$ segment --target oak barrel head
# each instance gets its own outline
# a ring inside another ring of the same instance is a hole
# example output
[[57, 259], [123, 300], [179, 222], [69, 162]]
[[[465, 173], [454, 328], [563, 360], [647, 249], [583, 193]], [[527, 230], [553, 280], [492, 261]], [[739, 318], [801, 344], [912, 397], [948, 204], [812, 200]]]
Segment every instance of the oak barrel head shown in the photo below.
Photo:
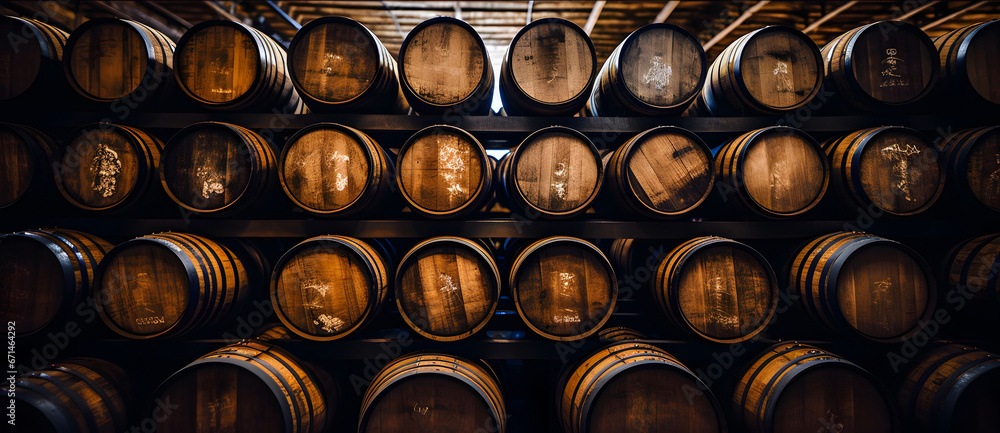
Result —
[[51, 180], [51, 174], [46, 167], [49, 163], [51, 149], [47, 138], [31, 131], [22, 125], [0, 124], [0, 209], [16, 204], [33, 191], [38, 191], [47, 180]]
[[188, 275], [201, 265], [194, 263], [185, 263], [168, 245], [154, 242], [142, 242], [117, 247], [101, 265], [104, 271], [97, 283], [101, 288], [106, 307], [102, 316], [113, 328], [143, 338], [161, 335], [178, 325], [183, 317], [191, 313], [187, 311], [193, 285], [197, 284]]
[[73, 284], [72, 266], [68, 275], [56, 252], [37, 239], [26, 237], [9, 235], [0, 237], [0, 297], [3, 301], [0, 305], [0, 312], [11, 321], [16, 322], [18, 335], [28, 335], [43, 328], [50, 322], [56, 318], [63, 305], [67, 285]]
[[915, 213], [927, 208], [936, 201], [943, 187], [943, 171], [939, 166], [936, 149], [918, 132], [901, 128], [888, 128], [883, 131], [873, 133], [867, 141], [857, 162], [859, 180], [865, 195], [879, 207], [897, 214], [906, 214]]
[[410, 327], [423, 336], [440, 341], [453, 341], [473, 335], [485, 326], [495, 311], [500, 293], [499, 272], [491, 254], [475, 242], [460, 238], [448, 237], [440, 237], [427, 240], [413, 247], [401, 261], [397, 270], [395, 280], [396, 302], [402, 316]]
[[0, 33], [11, 36], [0, 42], [0, 100], [6, 101], [19, 100], [31, 102], [24, 98], [43, 95], [53, 87], [58, 87], [58, 81], [62, 79], [62, 63], [64, 45], [68, 36], [64, 31], [39, 21], [27, 18], [4, 16], [0, 16]]
[[447, 217], [470, 212], [483, 203], [485, 195], [490, 192], [492, 171], [488, 156], [479, 141], [466, 131], [453, 127], [439, 125], [425, 128], [414, 134], [400, 149], [396, 165], [396, 182], [401, 194], [413, 210], [428, 217]]
[[[400, 79], [404, 92], [419, 114], [431, 114], [442, 113], [466, 103], [470, 110], [484, 115], [492, 98], [493, 74], [488, 52], [482, 40], [473, 27], [458, 19], [442, 16], [424, 21], [408, 33], [399, 51]], [[445, 57], [449, 61], [441, 61]]]
[[659, 127], [643, 132], [617, 150], [608, 174], [628, 201], [637, 200], [643, 213], [658, 216], [671, 216], [683, 213], [696, 207], [708, 197], [714, 184], [713, 161], [706, 145], [693, 133], [673, 127]]
[[548, 217], [568, 217], [584, 212], [597, 196], [603, 181], [604, 171], [600, 156], [593, 144], [587, 137], [572, 129], [557, 126], [542, 129], [529, 136], [512, 152], [505, 176], [508, 196], [517, 203], [528, 209], [526, 213], [535, 213]]
[[950, 80], [969, 84], [956, 88], [967, 89], [971, 88], [971, 93], [966, 89], [966, 94], [972, 94], [994, 106], [1000, 105], [1000, 81], [997, 77], [995, 71], [1000, 69], [1000, 57], [996, 56], [995, 48], [1000, 42], [1000, 23], [995, 20], [966, 28], [963, 37], [950, 46], [940, 47], [949, 49], [941, 52], [943, 74]]
[[781, 111], [795, 108], [809, 101], [818, 91], [824, 75], [822, 59], [814, 42], [807, 36], [793, 29], [780, 26], [769, 26], [751, 35], [742, 47], [734, 67], [741, 80], [740, 84], [755, 103], [768, 110]]
[[214, 21], [201, 24], [187, 31], [178, 45], [174, 60], [178, 81], [183, 91], [200, 103], [217, 106], [229, 104], [249, 97], [260, 77], [266, 73], [262, 68], [261, 62], [262, 52], [253, 34], [246, 28], [239, 24], [222, 21]]
[[78, 207], [90, 210], [105, 210], [124, 205], [140, 196], [154, 179], [162, 145], [158, 140], [131, 128], [105, 124], [84, 126], [72, 133], [71, 138], [62, 148], [61, 166], [56, 174], [57, 186], [65, 198]]
[[295, 203], [312, 212], [322, 214], [348, 213], [357, 204], [364, 204], [365, 196], [371, 196], [378, 188], [384, 163], [375, 159], [379, 158], [360, 131], [334, 124], [321, 124], [304, 129], [291, 138], [283, 150], [279, 164], [282, 185], [285, 191]]

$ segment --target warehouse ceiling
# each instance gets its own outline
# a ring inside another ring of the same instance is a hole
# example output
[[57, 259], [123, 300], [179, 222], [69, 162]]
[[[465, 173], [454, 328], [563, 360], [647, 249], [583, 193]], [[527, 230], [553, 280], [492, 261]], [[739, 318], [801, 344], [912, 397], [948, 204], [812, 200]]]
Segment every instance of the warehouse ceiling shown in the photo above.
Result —
[[393, 53], [397, 52], [407, 32], [423, 20], [440, 15], [455, 16], [472, 24], [485, 40], [494, 63], [498, 65], [510, 41], [521, 27], [531, 20], [549, 17], [564, 17], [589, 30], [601, 62], [632, 30], [653, 22], [664, 21], [681, 26], [699, 37], [712, 59], [734, 39], [752, 30], [769, 25], [789, 25], [807, 32], [820, 46], [840, 34], [860, 25], [880, 20], [901, 19], [921, 27], [932, 37], [963, 26], [1000, 18], [1000, 2], [907, 0], [902, 2], [882, 1], [688, 1], [651, 2], [585, 1], [483, 1], [441, 2], [373, 1], [104, 1], [53, 0], [49, 1], [0, 1], [0, 13], [44, 17], [46, 21], [69, 31], [88, 19], [108, 16], [132, 19], [157, 28], [176, 40], [191, 25], [210, 19], [231, 19], [253, 24], [281, 42], [290, 40], [299, 26], [321, 16], [334, 15], [349, 16], [369, 27]]

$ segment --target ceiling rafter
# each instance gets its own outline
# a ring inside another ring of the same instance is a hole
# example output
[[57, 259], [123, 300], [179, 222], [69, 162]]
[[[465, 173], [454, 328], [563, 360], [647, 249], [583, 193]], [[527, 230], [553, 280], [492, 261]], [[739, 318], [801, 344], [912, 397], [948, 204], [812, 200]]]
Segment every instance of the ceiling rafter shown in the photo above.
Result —
[[606, 3], [606, 1], [595, 1], [590, 14], [584, 26], [584, 31], [587, 35], [591, 34], [595, 26]]
[[724, 29], [719, 32], [703, 45], [703, 49], [708, 50], [717, 43], [719, 42], [737, 28], [744, 22], [769, 3], [769, 0], [761, 0], [749, 8], [739, 17]]
[[823, 16], [818, 19], [801, 31], [804, 33], [810, 33], [816, 30], [825, 23], [853, 6], [859, 2], [857, 1], [848, 1], [839, 7]]
[[652, 22], [655, 23], [664, 23], [667, 19], [680, 3], [681, 2], [677, 0], [668, 1], [665, 6], [661, 9]]

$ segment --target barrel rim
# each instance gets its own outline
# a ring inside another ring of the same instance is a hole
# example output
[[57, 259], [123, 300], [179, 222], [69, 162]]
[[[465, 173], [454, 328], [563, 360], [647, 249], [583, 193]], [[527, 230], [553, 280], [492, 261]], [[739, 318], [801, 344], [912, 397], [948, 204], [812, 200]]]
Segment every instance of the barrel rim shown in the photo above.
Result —
[[[538, 100], [526, 92], [515, 78], [512, 70], [508, 67], [511, 84], [515, 86], [518, 94], [548, 109], [560, 109], [576, 105], [581, 95], [590, 93], [596, 78], [597, 66], [597, 59], [595, 47], [590, 37], [575, 23], [567, 19], [556, 17], [547, 17], [532, 21], [519, 30], [511, 41], [504, 57], [504, 66], [509, 65], [513, 58], [513, 48], [528, 31], [537, 26], [544, 24], [555, 23], [567, 27], [581, 35], [589, 47], [592, 63], [588, 81], [579, 92], [566, 100], [555, 103], [550, 103]], [[501, 79], [501, 83], [505, 80]]]
[[[813, 55], [817, 68], [816, 80], [812, 87], [811, 91], [801, 102], [785, 107], [779, 107], [766, 104], [754, 97], [742, 79], [733, 80], [739, 91], [752, 100], [754, 105], [761, 107], [767, 111], [788, 112], [807, 104], [818, 94], [825, 76], [825, 67], [822, 54], [814, 41], [807, 35], [795, 28], [787, 25], [769, 25], [746, 34], [746, 39], [741, 42], [744, 46], [754, 38], [764, 33], [780, 31], [805, 41], [805, 45]], [[732, 67], [732, 75], [742, 77], [743, 50], [737, 50], [733, 59], [730, 63]]]
[[[24, 17], [0, 15], [0, 22], [8, 19], [17, 21], [32, 32], [34, 39], [39, 42], [35, 45], [39, 48], [39, 57], [40, 63], [45, 63], [47, 58], [62, 63], [63, 57], [49, 47], [48, 39], [45, 35], [38, 27], [40, 25], [49, 25], [49, 24]], [[22, 92], [16, 95], [0, 100], [6, 102], [13, 101], [36, 92], [41, 87], [51, 84], [37, 75], [31, 83], [26, 86]], [[39, 75], [44, 75], [44, 67], [39, 67]]]
[[[398, 151], [396, 157], [394, 175], [394, 182], [399, 193], [410, 208], [423, 216], [434, 218], [448, 218], [477, 210], [487, 192], [485, 190], [492, 184], [492, 174], [493, 170], [489, 162], [489, 156], [479, 140], [469, 132], [455, 126], [444, 124], [436, 124], [421, 129], [410, 136]], [[472, 150], [480, 156], [481, 173], [476, 191], [472, 193], [467, 201], [457, 208], [440, 211], [429, 209], [416, 203], [403, 185], [402, 163], [404, 155], [419, 139], [429, 135], [438, 133], [438, 131], [450, 131], [464, 138], [470, 142]]]
[[[485, 87], [493, 85], [492, 63], [490, 61], [489, 53], [482, 38], [472, 25], [461, 19], [448, 16], [436, 16], [420, 22], [412, 29], [407, 34], [400, 46], [397, 56], [398, 72], [400, 85], [408, 95], [412, 95], [422, 104], [438, 109], [446, 109], [461, 105], [473, 98]], [[479, 84], [467, 95], [454, 103], [442, 104], [427, 100], [414, 91], [406, 78], [404, 56], [413, 37], [421, 30], [434, 24], [453, 24], [463, 28], [471, 34], [482, 52], [484, 58], [483, 68]], [[492, 93], [486, 96], [492, 98]]]
[[[987, 27], [1000, 25], [1000, 19], [995, 19], [971, 25], [965, 28], [973, 27], [970, 32], [963, 37], [959, 45], [958, 50], [955, 56], [958, 71], [957, 75], [961, 76], [963, 81], [967, 82], [972, 92], [967, 92], [978, 96], [980, 100], [995, 105], [1000, 104], [1000, 101], [993, 101], [983, 95], [969, 79], [967, 62], [968, 56], [967, 57], [968, 50], [977, 33], [984, 30]], [[939, 75], [946, 77], [952, 77], [957, 74], [948, 74], [946, 68], [947, 62], [942, 62], [940, 66], [943, 73]]]
[[[184, 94], [199, 104], [211, 108], [225, 108], [240, 105], [255, 97], [255, 89], [261, 87], [261, 78], [264, 73], [263, 68], [257, 67], [249, 89], [238, 97], [226, 101], [216, 102], [206, 100], [194, 94], [180, 77], [181, 64], [185, 63], [183, 51], [187, 48], [187, 44], [194, 35], [203, 30], [212, 27], [228, 27], [235, 28], [237, 32], [244, 32], [253, 43], [258, 55], [257, 63], [266, 61], [269, 57], [262, 42], [268, 42], [259, 40], [254, 32], [255, 29], [240, 22], [219, 19], [217, 20], [209, 20], [196, 24], [187, 30], [176, 43], [173, 57], [175, 81]], [[281, 63], [275, 59], [275, 64]]]
[[[842, 74], [851, 88], [855, 90], [851, 93], [863, 95], [867, 103], [882, 107], [897, 107], [904, 106], [918, 102], [933, 91], [940, 75], [940, 61], [938, 51], [930, 37], [919, 27], [904, 21], [894, 20], [882, 20], [852, 29], [856, 31], [847, 42], [842, 55], [844, 70], [850, 70], [852, 74]], [[869, 92], [862, 87], [857, 77], [858, 72], [853, 61], [854, 49], [863, 34], [877, 28], [880, 33], [884, 32], [881, 27], [887, 25], [896, 27], [896, 31], [903, 29], [912, 33], [928, 51], [931, 62], [931, 76], [922, 92], [913, 99], [896, 103], [892, 103], [878, 100]]]
[[560, 133], [572, 136], [578, 139], [591, 149], [597, 169], [597, 176], [594, 189], [588, 197], [577, 207], [563, 211], [557, 211], [544, 209], [525, 199], [514, 199], [531, 210], [541, 215], [555, 218], [570, 217], [584, 212], [591, 207], [601, 191], [604, 182], [605, 170], [601, 155], [594, 143], [585, 135], [579, 131], [565, 126], [553, 125], [534, 131], [508, 153], [509, 159], [507, 165], [511, 173], [506, 183], [512, 183], [516, 193], [516, 197], [525, 197], [524, 191], [516, 180], [517, 165], [525, 148], [544, 135], [555, 133]]
[[[691, 40], [694, 46], [698, 48], [700, 64], [702, 65], [698, 83], [693, 89], [691, 94], [680, 102], [669, 106], [664, 106], [654, 105], [644, 101], [636, 95], [625, 81], [620, 88], [626, 91], [621, 93], [631, 99], [630, 102], [635, 102], [640, 106], [650, 110], [658, 110], [669, 109], [686, 106], [692, 102], [700, 93], [703, 86], [706, 81], [708, 72], [707, 54], [704, 49], [695, 36], [684, 28], [676, 25], [664, 22], [646, 24], [645, 25], [631, 32], [620, 44], [623, 53], [628, 45], [634, 43], [633, 36], [646, 31], [654, 29], [668, 29], [677, 32]], [[622, 67], [622, 55], [620, 54], [615, 57], [615, 66], [620, 70]]]
[[[698, 135], [687, 129], [672, 125], [664, 125], [651, 128], [641, 132], [624, 143], [619, 149], [625, 149], [620, 159], [620, 164], [625, 165], [624, 175], [624, 182], [618, 182], [628, 190], [629, 202], [634, 197], [636, 203], [641, 204], [643, 208], [662, 216], [678, 216], [692, 211], [704, 203], [712, 193], [716, 181], [715, 170], [715, 160], [709, 147]], [[653, 136], [665, 132], [687, 136], [703, 152], [708, 164], [707, 170], [708, 184], [706, 189], [697, 201], [682, 210], [669, 212], [663, 211], [648, 204], [643, 200], [638, 198], [637, 192], [629, 178], [627, 164], [640, 146]]]
[[[953, 179], [958, 185], [962, 195], [968, 200], [994, 212], [1000, 212], [1000, 207], [993, 207], [983, 202], [977, 194], [970, 188], [968, 174], [968, 156], [974, 148], [981, 144], [979, 140], [995, 134], [1000, 134], [1000, 126], [995, 125], [968, 129], [957, 132], [948, 138], [958, 138], [958, 134], [969, 133], [971, 134], [962, 138], [961, 142], [955, 142], [950, 149], [946, 148], [940, 151], [941, 156], [947, 160], [946, 164], [947, 177]], [[1000, 20], [995, 21], [1000, 25]], [[1000, 140], [1000, 136], [995, 139]]]
[[103, 25], [118, 25], [137, 35], [144, 45], [146, 57], [141, 57], [143, 64], [139, 69], [147, 73], [154, 68], [157, 62], [152, 41], [146, 33], [140, 30], [138, 26], [147, 27], [143, 24], [135, 21], [110, 17], [88, 19], [73, 30], [66, 42], [64, 47], [63, 68], [67, 81], [76, 92], [88, 99], [104, 103], [109, 103], [129, 96], [143, 85], [141, 76], [139, 84], [134, 88], [117, 97], [109, 98], [102, 98], [86, 90], [80, 85], [72, 71], [73, 57], [71, 53], [84, 33], [95, 27]]
[[[938, 171], [938, 185], [934, 193], [929, 196], [926, 203], [911, 211], [902, 212], [883, 208], [875, 203], [864, 187], [853, 188], [855, 200], [866, 206], [870, 204], [876, 206], [884, 212], [895, 216], [907, 216], [919, 214], [931, 208], [939, 199], [945, 187], [947, 168], [942, 160], [941, 153], [934, 144], [928, 141], [923, 133], [912, 128], [901, 126], [882, 126], [859, 130], [832, 142], [834, 147], [839, 144], [846, 147], [844, 154], [841, 170], [847, 170], [850, 163], [849, 182], [853, 185], [863, 186], [860, 166], [860, 160], [869, 142], [877, 136], [890, 131], [900, 131], [915, 137], [925, 144], [926, 149], [933, 153]], [[845, 139], [854, 136], [852, 140], [839, 143]]]
[[[286, 60], [287, 72], [291, 78], [294, 88], [301, 96], [325, 106], [344, 106], [361, 99], [375, 86], [379, 73], [376, 69], [368, 80], [368, 85], [354, 96], [346, 100], [338, 101], [329, 101], [318, 98], [306, 90], [295, 71], [295, 53], [299, 46], [305, 38], [311, 36], [310, 32], [321, 25], [343, 24], [360, 29], [359, 33], [367, 39], [375, 54], [382, 56], [379, 46], [383, 45], [376, 35], [365, 25], [349, 17], [336, 15], [330, 15], [313, 19], [298, 29], [289, 43]], [[387, 56], [391, 59], [391, 55]]]

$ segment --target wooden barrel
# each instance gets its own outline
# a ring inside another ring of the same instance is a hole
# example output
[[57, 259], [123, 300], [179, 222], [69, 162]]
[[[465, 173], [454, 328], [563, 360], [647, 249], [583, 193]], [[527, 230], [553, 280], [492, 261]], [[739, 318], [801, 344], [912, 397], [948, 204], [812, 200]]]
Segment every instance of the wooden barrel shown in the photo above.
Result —
[[604, 342], [619, 342], [637, 340], [646, 340], [648, 337], [640, 332], [630, 328], [619, 326], [617, 327], [610, 327], [601, 329], [598, 333], [598, 340]]
[[593, 43], [587, 34], [573, 22], [559, 18], [545, 18], [531, 22], [517, 33], [511, 42], [502, 63], [499, 80], [500, 94], [505, 112], [510, 115], [519, 116], [537, 115], [546, 116], [571, 116], [581, 110], [589, 98], [596, 74], [597, 60]]
[[112, 244], [98, 237], [80, 232], [61, 229], [47, 229], [17, 232], [0, 236], [0, 300], [0, 313], [8, 320], [16, 322], [18, 336], [27, 336], [42, 330], [48, 325], [62, 318], [68, 318], [89, 293], [94, 282], [94, 272], [104, 255], [113, 248]]
[[163, 145], [158, 139], [136, 128], [119, 125], [101, 123], [86, 125], [76, 130], [58, 151], [60, 163], [55, 172], [56, 185], [64, 198], [73, 205], [86, 210], [97, 211], [120, 210], [138, 202], [150, 188], [157, 188], [157, 170]]
[[156, 431], [161, 433], [180, 432], [212, 432], [221, 431], [254, 432], [320, 433], [331, 427], [330, 419], [334, 411], [331, 390], [325, 388], [320, 372], [314, 370], [280, 347], [259, 341], [246, 340], [209, 352], [175, 373], [159, 386], [143, 414], [148, 417], [155, 412], [156, 401], [172, 401], [176, 406], [170, 416], [157, 419]]
[[168, 142], [162, 154], [160, 164], [160, 176], [162, 185], [168, 196], [182, 208], [199, 214], [232, 215], [259, 205], [277, 185], [276, 158], [272, 146], [256, 133], [240, 126], [218, 122], [201, 122], [187, 127], [176, 133]]
[[819, 50], [811, 39], [800, 31], [788, 26], [768, 26], [748, 33], [739, 38], [722, 51], [709, 68], [708, 76], [700, 97], [707, 115], [720, 116], [734, 116], [758, 113], [771, 114], [794, 110], [806, 104], [818, 93], [824, 77], [823, 60]]
[[560, 341], [568, 341], [581, 339], [597, 332], [610, 318], [615, 306], [618, 293], [617, 280], [612, 266], [604, 254], [592, 244], [584, 240], [570, 237], [555, 236], [533, 242], [514, 256], [509, 279], [509, 284], [517, 311], [528, 327], [545, 338]]
[[947, 176], [950, 189], [970, 203], [978, 204], [995, 212], [1000, 212], [1000, 156], [1000, 126], [967, 129], [951, 135], [941, 144], [941, 150], [946, 160]]
[[48, 194], [53, 182], [51, 164], [54, 141], [47, 135], [29, 126], [0, 123], [0, 210], [25, 202], [48, 200]]
[[633, 341], [614, 343], [598, 351], [564, 374], [558, 386], [560, 423], [565, 433], [610, 432], [614, 431], [657, 432], [681, 431], [726, 433], [727, 427], [724, 412], [706, 385], [688, 368], [672, 355], [652, 345]]
[[956, 29], [936, 38], [934, 42], [939, 54], [942, 93], [946, 95], [951, 102], [956, 102], [960, 105], [984, 106], [995, 108], [1000, 105], [1000, 81], [994, 72], [1000, 67], [1000, 59], [996, 56], [994, 47], [1000, 44], [1000, 22], [993, 20]]
[[106, 361], [94, 358], [71, 358], [22, 375], [12, 385], [14, 393], [12, 402], [16, 402], [16, 431], [72, 433], [117, 433], [129, 431], [132, 401], [132, 392], [130, 382], [121, 368]]
[[34, 19], [20, 17], [0, 16], [0, 33], [6, 36], [0, 42], [0, 100], [9, 105], [8, 109], [22, 109], [27, 106], [47, 107], [48, 98], [61, 96], [58, 90], [65, 90], [66, 85], [62, 62], [65, 43], [69, 35], [56, 27]]
[[493, 173], [491, 162], [482, 145], [473, 135], [459, 128], [446, 125], [435, 125], [419, 130], [405, 142], [397, 154], [395, 179], [399, 192], [412, 211], [431, 218], [446, 218], [465, 215], [480, 209], [492, 195]]
[[662, 126], [647, 130], [630, 139], [614, 152], [604, 155], [606, 194], [613, 197], [611, 201], [619, 208], [650, 218], [671, 218], [693, 210], [708, 197], [714, 184], [713, 161], [710, 150], [697, 135], [685, 129], [671, 126]]
[[832, 40], [823, 47], [822, 51], [827, 77], [842, 100], [856, 109], [885, 111], [917, 102], [932, 91], [939, 75], [939, 64], [937, 52], [931, 39], [917, 26], [901, 21], [877, 21], [851, 30]]
[[347, 336], [371, 320], [379, 310], [389, 290], [389, 272], [386, 261], [375, 249], [360, 240], [348, 237], [327, 235], [310, 238], [289, 249], [276, 264], [270, 283], [270, 298], [279, 319], [290, 330], [302, 338], [317, 341], [329, 341]]
[[166, 232], [139, 237], [118, 245], [101, 262], [95, 277], [95, 292], [105, 306], [98, 311], [103, 322], [117, 334], [134, 339], [146, 339], [163, 336], [176, 336], [221, 323], [240, 310], [257, 282], [249, 280], [246, 266], [231, 249], [216, 242], [196, 235]]
[[894, 241], [859, 232], [838, 232], [816, 238], [798, 251], [792, 263], [790, 281], [793, 288], [805, 310], [817, 321], [834, 330], [847, 334], [860, 336], [878, 342], [896, 342], [908, 338], [921, 329], [920, 320], [927, 321], [934, 309], [936, 294], [935, 280], [927, 265], [919, 255], [908, 247]]
[[908, 128], [891, 126], [860, 130], [839, 139], [826, 142], [824, 148], [830, 160], [832, 172], [832, 181], [841, 195], [866, 208], [873, 205], [892, 215], [913, 215], [925, 211], [937, 200], [944, 188], [945, 169], [936, 148], [919, 132]]
[[457, 237], [443, 236], [428, 239], [414, 246], [401, 260], [396, 272], [394, 285], [397, 306], [403, 318], [410, 327], [419, 334], [436, 341], [453, 341], [469, 337], [484, 327], [496, 309], [500, 294], [501, 285], [499, 271], [490, 251], [485, 245], [475, 241]]
[[873, 375], [846, 359], [816, 347], [788, 341], [773, 346], [758, 356], [736, 385], [733, 398], [735, 416], [743, 420], [750, 433], [811, 432], [848, 432], [881, 433], [898, 431], [899, 422], [890, 398]]
[[382, 201], [390, 191], [393, 174], [393, 166], [387, 154], [370, 136], [359, 130], [335, 123], [318, 123], [302, 129], [289, 139], [280, 155], [278, 172], [282, 187], [290, 199], [297, 205], [311, 213], [327, 216], [345, 216], [368, 210]]
[[829, 163], [821, 146], [808, 134], [798, 129], [782, 126], [773, 126], [748, 132], [727, 143], [716, 154], [715, 168], [719, 177], [738, 198], [736, 203], [763, 216], [774, 218], [788, 217], [801, 214], [811, 209], [821, 201], [829, 183]]
[[[989, 234], [964, 241], [949, 253], [945, 261], [945, 270], [949, 287], [962, 297], [966, 301], [970, 310], [979, 310], [984, 318], [995, 316], [1000, 310], [1000, 294], [997, 275], [1000, 271], [1000, 234]], [[960, 304], [965, 307], [966, 303]]]
[[748, 340], [763, 330], [774, 316], [778, 295], [777, 279], [766, 259], [751, 247], [730, 239], [708, 236], [693, 239], [678, 246], [665, 256], [658, 266], [653, 279], [653, 293], [661, 309], [675, 325], [709, 341], [721, 343], [734, 343]]
[[494, 88], [494, 75], [488, 52], [482, 39], [473, 27], [464, 21], [446, 16], [439, 16], [424, 21], [410, 30], [399, 49], [399, 77], [403, 93], [411, 106], [419, 114], [487, 115], [490, 111]]
[[408, 106], [400, 88], [396, 61], [374, 33], [360, 23], [347, 17], [327, 16], [314, 19], [297, 31], [289, 46], [288, 66], [294, 86], [313, 112], [375, 113], [406, 113]]
[[430, 432], [452, 433], [482, 431], [504, 433], [508, 417], [498, 381], [488, 366], [483, 366], [455, 356], [432, 353], [413, 353], [399, 358], [386, 365], [372, 381], [364, 396], [358, 429], [358, 433], [385, 433]]
[[898, 400], [905, 416], [912, 420], [922, 431], [945, 433], [981, 433], [996, 432], [1000, 427], [1000, 400], [995, 391], [1000, 385], [1000, 356], [974, 348], [956, 344], [949, 344], [936, 349], [925, 356], [907, 373], [901, 385]]
[[610, 116], [643, 115], [647, 116], [678, 115], [694, 100], [704, 85], [707, 73], [706, 55], [699, 40], [683, 28], [668, 23], [654, 23], [635, 30], [619, 44], [607, 59], [600, 70], [588, 103], [592, 116]]
[[175, 74], [181, 90], [189, 97], [202, 106], [213, 110], [277, 112], [284, 114], [296, 114], [301, 112], [303, 107], [302, 100], [294, 87], [286, 69], [286, 53], [284, 48], [259, 30], [239, 22], [224, 20], [208, 20], [195, 25], [186, 31], [177, 44], [174, 59]]
[[172, 81], [174, 43], [165, 34], [138, 22], [113, 18], [99, 18], [86, 21], [77, 27], [66, 42], [64, 67], [67, 80], [73, 89], [87, 99], [104, 103], [112, 103], [119, 100], [130, 106], [149, 100], [158, 99], [159, 95], [167, 96], [165, 90]]
[[604, 174], [604, 165], [597, 149], [587, 137], [578, 131], [563, 126], [553, 126], [538, 130], [530, 135], [520, 144], [503, 157], [498, 165], [498, 181], [502, 185], [507, 203], [528, 218], [569, 218], [585, 212], [601, 190]]

